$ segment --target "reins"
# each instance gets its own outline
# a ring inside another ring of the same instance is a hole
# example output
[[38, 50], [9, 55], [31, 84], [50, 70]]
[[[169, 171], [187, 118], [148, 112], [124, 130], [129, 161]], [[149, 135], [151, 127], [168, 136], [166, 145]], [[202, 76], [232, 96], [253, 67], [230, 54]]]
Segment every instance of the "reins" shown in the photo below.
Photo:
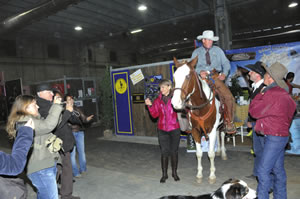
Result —
[[[186, 92], [181, 88], [174, 88], [174, 90], [181, 90], [185, 95], [185, 99], [183, 101], [183, 105], [184, 107], [189, 109], [191, 110], [200, 109], [204, 107], [212, 101], [215, 97], [215, 92], [214, 88], [212, 93], [211, 91], [208, 99], [208, 100], [204, 103], [200, 105], [196, 106], [197, 105], [193, 105], [186, 103], [188, 102], [190, 98], [194, 93], [192, 93], [192, 94], [188, 96]], [[203, 97], [202, 94], [202, 86], [200, 85], [200, 81], [198, 76], [195, 70], [193, 73], [195, 75], [197, 84], [200, 91], [200, 95], [201, 99]], [[213, 96], [211, 99], [211, 95], [213, 92]]]

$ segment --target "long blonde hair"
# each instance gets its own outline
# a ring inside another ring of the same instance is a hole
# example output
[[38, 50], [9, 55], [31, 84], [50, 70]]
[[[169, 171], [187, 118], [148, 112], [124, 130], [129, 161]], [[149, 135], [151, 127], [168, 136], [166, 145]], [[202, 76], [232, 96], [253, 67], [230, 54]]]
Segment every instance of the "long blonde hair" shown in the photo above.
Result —
[[20, 95], [18, 96], [17, 96], [12, 106], [10, 113], [8, 117], [8, 121], [6, 126], [6, 130], [8, 133], [9, 138], [15, 138], [16, 134], [15, 125], [18, 120], [20, 120], [20, 118], [30, 114], [26, 111], [26, 109], [35, 99], [35, 97], [31, 95]]

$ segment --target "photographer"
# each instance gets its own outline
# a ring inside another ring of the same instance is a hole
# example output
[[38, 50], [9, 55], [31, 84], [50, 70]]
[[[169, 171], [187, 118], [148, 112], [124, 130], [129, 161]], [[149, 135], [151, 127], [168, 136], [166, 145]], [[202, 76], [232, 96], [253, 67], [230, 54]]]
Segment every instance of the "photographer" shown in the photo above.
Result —
[[49, 198], [58, 198], [57, 190], [56, 177], [56, 163], [59, 158], [59, 154], [56, 152], [50, 152], [46, 144], [45, 144], [48, 139], [54, 135], [50, 133], [56, 126], [58, 122], [62, 109], [61, 103], [61, 99], [55, 99], [53, 104], [50, 105], [49, 114], [45, 119], [41, 118], [41, 117], [38, 111], [39, 107], [36, 100], [33, 96], [29, 95], [21, 95], [16, 98], [11, 110], [8, 120], [7, 124], [6, 129], [10, 137], [12, 138], [16, 136], [16, 131], [15, 126], [17, 122], [27, 121], [31, 118], [33, 120], [35, 127], [34, 146], [33, 144], [32, 152], [28, 155], [29, 157], [27, 167], [27, 176], [31, 181], [33, 185], [37, 188], [37, 192], [38, 198], [48, 199]]
[[[71, 153], [75, 144], [75, 139], [73, 134], [72, 133], [71, 125], [68, 123], [71, 123], [80, 122], [79, 118], [74, 115], [73, 110], [74, 102], [70, 101], [65, 101], [64, 104], [65, 104], [65, 108], [62, 114], [61, 120], [58, 125], [54, 132], [55, 136], [56, 135], [63, 140], [63, 151], [60, 155], [62, 160], [62, 165], [58, 164], [57, 166], [58, 172], [58, 178], [60, 177], [61, 186], [60, 191], [61, 199], [80, 199], [79, 197], [73, 196], [72, 197], [73, 189], [73, 176], [72, 172]], [[63, 98], [62, 94], [59, 92], [55, 92], [55, 97], [62, 98]]]

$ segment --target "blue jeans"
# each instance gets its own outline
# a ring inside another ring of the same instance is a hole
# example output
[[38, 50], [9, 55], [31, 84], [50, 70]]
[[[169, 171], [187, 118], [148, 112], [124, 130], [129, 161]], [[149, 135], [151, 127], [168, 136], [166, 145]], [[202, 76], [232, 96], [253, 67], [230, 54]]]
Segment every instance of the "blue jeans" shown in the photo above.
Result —
[[56, 166], [55, 166], [53, 167], [52, 167], [35, 172], [28, 175], [28, 177], [31, 181], [33, 185], [37, 188], [37, 199], [58, 199], [58, 189], [56, 181]]
[[[287, 143], [289, 138], [285, 137], [265, 135], [264, 138], [264, 147], [261, 159], [258, 165], [258, 184], [257, 191], [259, 199], [269, 199], [269, 191], [272, 185], [272, 181], [273, 179], [273, 191], [274, 199], [287, 199], [286, 180], [287, 179], [284, 164], [285, 147]], [[272, 173], [275, 178], [272, 179]]]
[[256, 176], [257, 176], [257, 170], [259, 162], [263, 153], [264, 145], [264, 136], [262, 135], [256, 134], [256, 132], [254, 130], [254, 124], [253, 126], [253, 134], [252, 132], [253, 138], [253, 148], [255, 155], [254, 162], [253, 175]]
[[[84, 143], [84, 133], [83, 131], [79, 131], [77, 132], [73, 132], [73, 134], [75, 138], [76, 144], [74, 147], [72, 152], [71, 153], [71, 160], [72, 164], [73, 176], [78, 176], [80, 173], [85, 172], [87, 171], [86, 164], [85, 150]], [[76, 161], [76, 151], [78, 152], [79, 166], [80, 168], [78, 169]]]

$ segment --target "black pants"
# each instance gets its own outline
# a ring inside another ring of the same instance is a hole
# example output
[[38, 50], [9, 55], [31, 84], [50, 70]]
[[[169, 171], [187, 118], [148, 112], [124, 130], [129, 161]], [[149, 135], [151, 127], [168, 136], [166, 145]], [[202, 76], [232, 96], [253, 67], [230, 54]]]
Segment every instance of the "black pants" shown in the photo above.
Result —
[[180, 129], [176, 129], [168, 132], [160, 130], [158, 130], [158, 139], [161, 151], [162, 156], [165, 156], [174, 155], [178, 153], [178, 149], [180, 140], [180, 136], [181, 132]]

